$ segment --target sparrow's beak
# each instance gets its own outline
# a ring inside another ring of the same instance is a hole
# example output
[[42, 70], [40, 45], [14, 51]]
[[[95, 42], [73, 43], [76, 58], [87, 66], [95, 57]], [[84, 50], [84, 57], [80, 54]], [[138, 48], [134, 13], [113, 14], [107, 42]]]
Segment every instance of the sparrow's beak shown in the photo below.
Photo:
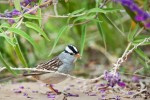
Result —
[[79, 53], [75, 55], [75, 57], [81, 59], [81, 57]]

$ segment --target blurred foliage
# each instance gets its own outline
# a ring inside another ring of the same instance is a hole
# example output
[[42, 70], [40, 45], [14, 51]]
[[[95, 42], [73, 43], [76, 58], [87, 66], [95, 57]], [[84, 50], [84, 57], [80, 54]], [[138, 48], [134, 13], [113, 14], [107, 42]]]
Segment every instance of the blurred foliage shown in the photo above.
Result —
[[[0, 51], [2, 54], [3, 61], [4, 59], [8, 66], [17, 67], [33, 67], [39, 63], [48, 60], [62, 51], [66, 45], [71, 44], [75, 45], [81, 51], [82, 55], [82, 59], [77, 63], [76, 69], [83, 69], [92, 63], [97, 64], [106, 65], [110, 67], [112, 63], [116, 62], [116, 58], [120, 57], [123, 53], [127, 46], [129, 42], [135, 44], [150, 36], [148, 29], [143, 29], [142, 26], [137, 23], [133, 20], [131, 14], [133, 13], [126, 11], [129, 9], [123, 7], [119, 4], [113, 2], [109, 2], [101, 9], [98, 8], [101, 2], [106, 0], [59, 0], [57, 6], [58, 17], [56, 14], [55, 16], [55, 10], [53, 5], [48, 6], [43, 8], [38, 8], [38, 9], [35, 15], [27, 14], [23, 14], [23, 17], [15, 19], [15, 23], [10, 25], [6, 19], [0, 19]], [[148, 43], [141, 47], [137, 49], [131, 57], [129, 57], [127, 63], [123, 65], [121, 71], [128, 72], [129, 68], [134, 73], [135, 69], [146, 68], [150, 69], [150, 58], [149, 46], [150, 42]], [[6, 10], [10, 11], [15, 8], [8, 3], [4, 3], [0, 0], [0, 13], [4, 13]], [[149, 11], [149, 5], [147, 0], [136, 0], [138, 5], [141, 7], [145, 7], [144, 10]], [[17, 5], [15, 2], [16, 9], [21, 9]], [[148, 72], [144, 73], [142, 70], [141, 74], [148, 74]], [[0, 66], [3, 66], [1, 62], [0, 61]], [[41, 2], [39, 0], [39, 5]]]

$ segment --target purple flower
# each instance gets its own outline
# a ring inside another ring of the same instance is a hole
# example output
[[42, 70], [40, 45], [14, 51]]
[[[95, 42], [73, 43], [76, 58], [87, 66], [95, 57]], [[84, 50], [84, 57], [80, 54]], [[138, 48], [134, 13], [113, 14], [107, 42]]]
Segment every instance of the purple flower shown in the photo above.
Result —
[[132, 79], [133, 82], [139, 82], [140, 78], [137, 76], [133, 76]]
[[116, 95], [115, 100], [121, 100], [120, 97], [121, 96], [117, 96]]
[[120, 82], [121, 78], [120, 80], [120, 74], [118, 72], [114, 73], [112, 72], [104, 71], [104, 78], [108, 83], [109, 86], [114, 87], [115, 84], [119, 82]]
[[121, 82], [121, 78], [119, 72], [113, 73], [115, 72], [112, 72], [104, 71], [104, 79], [109, 83], [106, 85], [113, 87], [117, 84], [121, 87], [125, 87], [125, 83], [123, 82]]
[[[32, 10], [34, 11], [30, 12], [30, 14], [35, 15], [37, 12], [37, 10]], [[27, 9], [24, 11], [24, 13], [29, 11], [30, 9], [31, 8]]]
[[[135, 4], [133, 0], [112, 0], [115, 2], [121, 3], [122, 5], [127, 7], [133, 12], [136, 14], [135, 19], [137, 21], [147, 21], [148, 18], [150, 18], [150, 14], [144, 11], [140, 8], [139, 9], [138, 5]], [[147, 28], [149, 28], [149, 26], [150, 25], [145, 25], [148, 26]]]
[[15, 9], [11, 12], [12, 16], [17, 16], [21, 14], [21, 12]]
[[27, 5], [33, 1], [31, 0], [24, 0], [24, 3]]
[[102, 99], [103, 100], [107, 99], [106, 98], [105, 95], [101, 95]]
[[16, 22], [15, 21], [14, 19], [8, 19], [8, 23], [12, 24]]
[[118, 82], [118, 85], [123, 88], [127, 85], [123, 82]]
[[28, 96], [28, 94], [26, 93], [24, 93], [23, 96]]
[[18, 88], [23, 89], [24, 89], [24, 86], [21, 86]]
[[131, 95], [133, 95], [135, 93], [130, 91], [126, 94]]
[[12, 14], [10, 12], [6, 12], [5, 15], [5, 17], [10, 18], [12, 18]]
[[135, 16], [135, 20], [138, 21], [144, 21], [145, 20], [150, 16], [146, 13], [142, 13], [144, 14], [139, 14]]
[[145, 26], [146, 28], [150, 28], [150, 22], [148, 23], [146, 23]]
[[105, 93], [106, 90], [105, 89], [101, 89], [100, 92], [101, 93]]
[[37, 0], [23, 0], [25, 1], [21, 2], [21, 5], [26, 6], [32, 2], [37, 2]]
[[78, 97], [80, 96], [78, 94], [74, 94], [68, 93], [67, 96]]
[[48, 93], [50, 94], [47, 94], [47, 97], [50, 98], [55, 98], [56, 95], [52, 94]]
[[132, 6], [133, 2], [132, 0], [121, 0], [121, 4], [125, 6], [129, 6], [128, 7]]

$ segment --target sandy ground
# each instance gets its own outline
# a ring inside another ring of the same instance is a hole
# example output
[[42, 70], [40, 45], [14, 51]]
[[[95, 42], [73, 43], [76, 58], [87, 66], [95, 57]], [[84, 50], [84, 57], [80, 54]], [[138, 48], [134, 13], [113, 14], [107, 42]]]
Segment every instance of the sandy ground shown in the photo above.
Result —
[[[59, 91], [64, 91], [65, 89], [67, 93], [70, 93], [75, 95], [79, 95], [78, 97], [74, 96], [67, 96], [67, 99], [64, 99], [64, 95], [63, 94], [59, 95], [52, 95], [54, 94], [50, 93], [49, 92], [50, 96], [45, 93], [50, 90], [45, 86], [45, 84], [38, 82], [23, 82], [11, 83], [9, 82], [5, 83], [1, 83], [0, 86], [0, 100], [102, 100], [102, 94], [100, 93], [96, 94], [92, 94], [92, 92], [90, 95], [86, 93], [80, 91], [82, 88], [79, 87], [80, 84], [83, 84], [73, 80], [69, 79], [62, 83], [54, 85], [55, 90], [56, 89], [59, 89]], [[111, 100], [116, 100], [113, 98], [114, 96], [116, 94], [112, 93], [108, 93], [107, 96], [108, 97], [113, 99], [108, 99]], [[131, 100], [133, 99], [125, 98], [122, 97], [119, 99], [124, 100]], [[143, 100], [139, 98], [137, 98], [133, 100]], [[117, 94], [120, 95], [122, 94]]]

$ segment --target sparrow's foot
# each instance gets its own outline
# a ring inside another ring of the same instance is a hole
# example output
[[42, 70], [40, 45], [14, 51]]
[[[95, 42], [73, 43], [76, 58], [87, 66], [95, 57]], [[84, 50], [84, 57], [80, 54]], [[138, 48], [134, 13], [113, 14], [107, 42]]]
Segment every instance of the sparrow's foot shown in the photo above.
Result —
[[50, 86], [49, 84], [49, 88], [54, 94], [59, 95], [62, 93], [60, 92], [59, 91], [54, 89], [51, 84]]

